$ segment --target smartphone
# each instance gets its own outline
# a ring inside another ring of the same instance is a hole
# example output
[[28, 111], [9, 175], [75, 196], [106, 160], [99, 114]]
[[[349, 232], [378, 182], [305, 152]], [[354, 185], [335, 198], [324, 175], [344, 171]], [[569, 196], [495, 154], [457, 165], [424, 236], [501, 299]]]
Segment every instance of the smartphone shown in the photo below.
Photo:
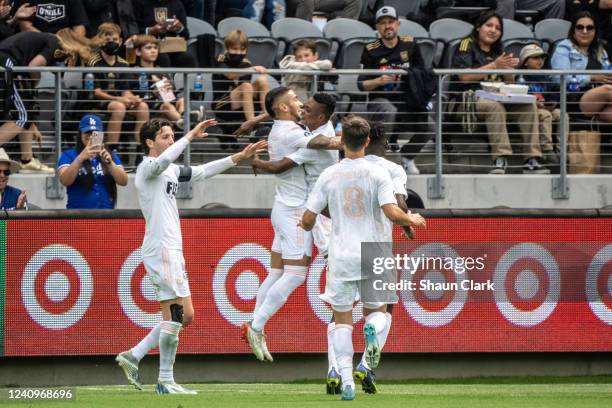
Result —
[[92, 150], [93, 150], [97, 153], [101, 152], [104, 135], [102, 132], [99, 132], [93, 131], [91, 137], [91, 142]]

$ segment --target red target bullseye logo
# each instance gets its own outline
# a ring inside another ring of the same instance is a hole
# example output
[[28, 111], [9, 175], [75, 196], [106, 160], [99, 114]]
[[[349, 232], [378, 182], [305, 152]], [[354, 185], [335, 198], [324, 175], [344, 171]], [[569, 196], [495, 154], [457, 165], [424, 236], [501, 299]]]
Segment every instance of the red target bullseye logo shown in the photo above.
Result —
[[118, 295], [121, 306], [126, 316], [135, 324], [144, 328], [153, 328], [161, 319], [161, 314], [155, 290], [146, 272], [142, 263], [142, 257], [140, 248], [131, 253], [125, 261], [120, 270], [118, 282]]
[[[420, 281], [435, 283], [449, 283], [456, 282], [461, 279], [468, 279], [467, 272], [462, 273], [446, 270], [429, 270], [419, 269], [413, 274], [408, 270], [403, 270], [400, 275], [402, 280], [415, 282], [415, 290], [402, 290], [400, 293], [403, 305], [409, 315], [417, 322], [428, 327], [438, 327], [450, 324], [463, 308], [469, 293], [458, 284], [456, 290], [438, 290], [432, 289], [421, 290]], [[447, 245], [439, 243], [421, 245], [410, 254], [410, 258], [450, 258], [455, 259], [459, 256], [454, 249]]]
[[559, 301], [561, 285], [559, 268], [557, 262], [550, 252], [540, 245], [531, 243], [522, 243], [514, 246], [504, 253], [498, 262], [493, 277], [495, 287], [494, 296], [497, 308], [506, 319], [517, 326], [530, 327], [539, 324], [548, 318], [554, 310]]
[[229, 302], [238, 310], [246, 312], [252, 311], [255, 307], [257, 294], [260, 283], [264, 281], [268, 272], [267, 268], [254, 258], [243, 258], [235, 262], [229, 270], [225, 282], [225, 289]]
[[586, 283], [586, 293], [589, 306], [593, 313], [603, 322], [612, 326], [612, 244], [609, 244], [598, 251], [592, 260], [587, 270]]
[[24, 307], [32, 319], [41, 326], [50, 329], [65, 329], [77, 323], [83, 316], [89, 307], [93, 292], [93, 278], [88, 264], [77, 250], [68, 246], [55, 244], [43, 248], [36, 252], [25, 266], [21, 284], [21, 290]]

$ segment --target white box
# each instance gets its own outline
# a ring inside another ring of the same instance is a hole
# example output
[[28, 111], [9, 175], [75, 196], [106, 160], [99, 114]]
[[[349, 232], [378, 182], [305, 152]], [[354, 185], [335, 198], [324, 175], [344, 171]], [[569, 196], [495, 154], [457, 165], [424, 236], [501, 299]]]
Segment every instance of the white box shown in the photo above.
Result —
[[474, 93], [476, 97], [495, 101], [503, 103], [528, 104], [536, 102], [536, 96], [528, 94], [506, 94], [487, 92], [483, 90], [478, 90]]

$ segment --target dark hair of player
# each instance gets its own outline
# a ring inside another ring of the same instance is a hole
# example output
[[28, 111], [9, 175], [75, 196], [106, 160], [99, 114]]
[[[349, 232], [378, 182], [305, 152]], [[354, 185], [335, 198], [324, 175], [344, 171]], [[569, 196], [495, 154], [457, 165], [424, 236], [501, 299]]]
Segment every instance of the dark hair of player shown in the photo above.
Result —
[[290, 90], [289, 88], [281, 86], [271, 90], [268, 92], [265, 98], [265, 108], [267, 113], [274, 119], [276, 116], [274, 110], [275, 105], [279, 98], [280, 98], [287, 94]]
[[343, 141], [347, 149], [354, 152], [363, 148], [367, 141], [370, 133], [370, 127], [366, 119], [358, 116], [350, 115], [344, 118], [342, 122]]
[[146, 143], [146, 140], [149, 139], [155, 141], [156, 136], [163, 127], [166, 126], [172, 127], [171, 123], [165, 119], [156, 118], [149, 121], [144, 124], [140, 131], [140, 136], [141, 146], [145, 155], [149, 155], [149, 148]]
[[336, 106], [336, 99], [332, 95], [325, 93], [316, 93], [312, 96], [313, 100], [323, 107], [323, 112], [327, 121], [334, 114]]

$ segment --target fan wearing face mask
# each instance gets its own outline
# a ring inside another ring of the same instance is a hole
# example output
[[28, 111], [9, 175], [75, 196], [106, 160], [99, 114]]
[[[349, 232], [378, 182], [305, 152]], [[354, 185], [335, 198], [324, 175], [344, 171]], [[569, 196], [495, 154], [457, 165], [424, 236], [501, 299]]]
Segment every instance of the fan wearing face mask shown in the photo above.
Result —
[[[266, 76], [262, 75], [252, 80], [252, 73], [256, 72], [262, 74], [268, 70], [262, 66], [253, 66], [247, 58], [248, 39], [245, 33], [237, 29], [229, 33], [224, 39], [225, 52], [217, 57], [217, 68], [240, 69], [250, 69], [250, 71], [238, 73], [213, 74], [214, 109], [217, 118], [225, 135], [231, 135], [238, 130], [244, 121], [257, 121], [265, 115], [265, 97], [269, 89], [269, 83]], [[223, 136], [221, 147], [225, 149], [238, 146], [231, 146], [237, 140], [232, 136]], [[256, 110], [264, 112], [256, 116]]]
[[[97, 72], [93, 74], [95, 79], [94, 92], [94, 98], [97, 102], [93, 108], [110, 111], [110, 117], [107, 129], [107, 145], [111, 151], [117, 150], [124, 118], [128, 111], [135, 116], [134, 141], [139, 142], [139, 132], [145, 122], [149, 120], [149, 110], [147, 105], [140, 97], [136, 96], [129, 90], [131, 77], [129, 73], [107, 72]], [[116, 68], [129, 67], [128, 63], [118, 55], [122, 42], [120, 27], [113, 23], [104, 23], [99, 26], [97, 35], [94, 41], [100, 44], [99, 51], [88, 61], [88, 66], [93, 67]]]

